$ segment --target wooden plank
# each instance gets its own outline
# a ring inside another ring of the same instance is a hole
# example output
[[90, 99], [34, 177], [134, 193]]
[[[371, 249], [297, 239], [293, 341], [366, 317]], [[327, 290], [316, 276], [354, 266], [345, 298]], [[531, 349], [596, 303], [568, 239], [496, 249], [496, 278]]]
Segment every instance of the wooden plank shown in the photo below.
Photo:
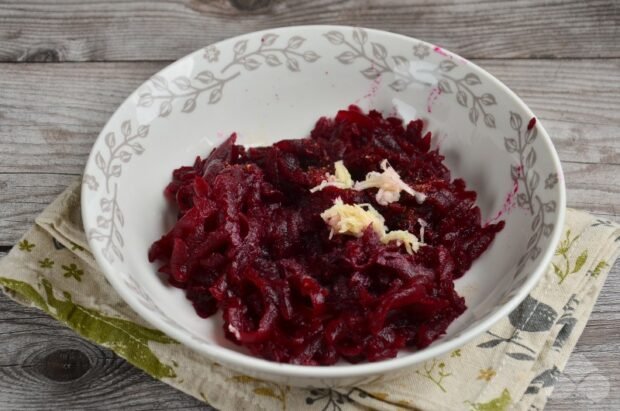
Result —
[[569, 207], [584, 209], [598, 214], [607, 215], [617, 220], [620, 215], [620, 165], [588, 163], [583, 164], [579, 163], [563, 162], [563, 168], [567, 189], [567, 203]]
[[23, 307], [8, 299], [4, 294], [0, 293], [0, 376], [0, 408], [13, 410], [94, 409], [105, 403], [105, 409], [150, 410], [154, 409], [187, 410], [214, 410], [200, 402], [156, 380], [119, 358], [111, 351], [82, 339], [72, 331], [37, 309]]
[[[41, 172], [41, 165], [50, 173], [81, 173], [92, 143], [109, 116], [131, 91], [166, 64], [162, 62], [143, 62], [139, 63], [9, 64], [0, 64], [0, 149], [0, 172]], [[620, 143], [617, 126], [620, 122], [620, 59], [607, 60], [533, 60], [519, 61], [475, 60], [480, 65], [496, 75], [522, 96], [541, 120], [552, 136], [563, 161], [620, 164]]]
[[45, 173], [81, 173], [93, 142], [110, 115], [132, 90], [166, 64], [160, 63], [120, 64], [114, 63], [102, 64], [24, 64], [0, 64], [0, 160], [0, 172], [41, 172], [41, 165], [45, 165]]
[[0, 61], [43, 61], [164, 60], [174, 59], [213, 42], [233, 36], [270, 27], [311, 24], [346, 24], [373, 27], [405, 34], [439, 44], [466, 57], [489, 58], [513, 58], [620, 57], [620, 43], [618, 37], [620, 22], [620, 7], [614, 0], [594, 0], [586, 2], [579, 0], [542, 2], [535, 0], [520, 0], [504, 2], [440, 0], [412, 1], [404, 0], [346, 1], [326, 0], [253, 1], [243, 0], [217, 1], [185, 0], [152, 2], [115, 0], [106, 1], [36, 0], [6, 0], [0, 6]]
[[0, 246], [11, 246], [34, 224], [35, 217], [59, 194], [77, 177], [73, 175], [53, 174], [0, 174]]
[[[198, 401], [155, 380], [118, 358], [110, 351], [83, 340], [48, 316], [35, 309], [22, 307], [0, 294], [0, 322], [2, 329], [0, 336], [0, 394], [0, 404], [6, 404], [11, 409], [83, 409], [106, 403], [106, 409], [125, 408], [136, 410], [156, 409], [211, 410]], [[618, 409], [620, 405], [620, 391], [612, 389], [606, 391], [604, 386], [618, 387], [617, 354], [620, 349], [620, 333], [615, 325], [620, 318], [620, 260], [612, 269], [586, 328], [546, 408], [551, 411], [582, 409]]]

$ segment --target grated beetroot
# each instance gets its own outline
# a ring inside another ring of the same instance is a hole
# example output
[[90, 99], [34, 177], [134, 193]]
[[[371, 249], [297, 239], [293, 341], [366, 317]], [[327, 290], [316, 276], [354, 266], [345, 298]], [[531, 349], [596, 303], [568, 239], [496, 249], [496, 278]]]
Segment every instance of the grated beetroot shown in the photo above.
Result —
[[[330, 118], [319, 118], [309, 138], [281, 141], [268, 147], [247, 148], [235, 144], [235, 134], [203, 160], [199, 156], [193, 165], [176, 169], [164, 195], [178, 207], [178, 223], [150, 247], [148, 260], [164, 262], [159, 271], [167, 274], [170, 284], [185, 289], [199, 316], [208, 317], [222, 310], [226, 337], [258, 356], [274, 361], [308, 365], [329, 365], [343, 358], [351, 362], [374, 361], [394, 357], [402, 347], [424, 348], [444, 333], [449, 324], [465, 310], [465, 301], [455, 292], [454, 283], [487, 248], [505, 222], [482, 226], [479, 208], [475, 206], [476, 192], [468, 191], [462, 179], [452, 180], [437, 150], [430, 151], [430, 133], [423, 134], [423, 121], [415, 120], [404, 126], [402, 120], [371, 111], [367, 115], [354, 105]], [[371, 203], [385, 218], [387, 228], [419, 234], [423, 219], [425, 246], [412, 256], [395, 244], [383, 245], [375, 231], [369, 227], [360, 238], [338, 234], [329, 240], [329, 228], [319, 216], [339, 197], [346, 203]], [[333, 171], [334, 162], [342, 159], [355, 180], [362, 180], [369, 171], [377, 171], [385, 158], [407, 185], [427, 196], [422, 204], [404, 192], [399, 201], [383, 207], [375, 202], [376, 189], [359, 191], [329, 187], [314, 193], [309, 191]]]

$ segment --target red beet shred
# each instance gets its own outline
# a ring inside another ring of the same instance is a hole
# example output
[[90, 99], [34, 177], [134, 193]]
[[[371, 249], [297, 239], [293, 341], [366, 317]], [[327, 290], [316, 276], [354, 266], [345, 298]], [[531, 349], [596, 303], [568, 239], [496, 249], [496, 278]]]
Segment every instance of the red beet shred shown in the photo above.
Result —
[[[371, 111], [367, 115], [353, 105], [332, 119], [320, 118], [309, 138], [281, 141], [268, 147], [248, 148], [235, 144], [235, 134], [203, 160], [199, 156], [193, 165], [176, 169], [164, 195], [178, 207], [178, 221], [172, 229], [150, 247], [149, 260], [164, 262], [159, 271], [167, 274], [170, 284], [185, 289], [199, 316], [208, 317], [222, 310], [225, 336], [258, 356], [274, 361], [308, 365], [329, 365], [343, 358], [351, 362], [376, 361], [393, 357], [404, 347], [424, 348], [444, 333], [449, 324], [465, 310], [465, 302], [454, 290], [454, 280], [462, 276], [476, 258], [482, 254], [505, 223], [481, 225], [480, 209], [475, 206], [476, 192], [468, 191], [462, 179], [452, 180], [437, 150], [430, 151], [430, 133], [423, 134], [423, 123], [419, 119], [404, 126], [402, 120]], [[339, 197], [346, 203], [371, 203], [385, 218], [389, 230], [406, 230], [419, 236], [421, 219], [426, 223], [423, 246], [412, 256], [395, 244], [384, 245], [370, 227], [360, 238], [338, 234], [329, 239], [329, 228], [319, 215]], [[377, 171], [385, 158], [406, 183], [428, 197], [422, 204], [403, 191], [399, 201], [382, 207], [375, 200], [376, 189], [360, 191], [330, 187], [314, 193], [309, 191], [334, 170], [334, 162], [342, 159], [355, 181], [363, 180], [368, 172]]]

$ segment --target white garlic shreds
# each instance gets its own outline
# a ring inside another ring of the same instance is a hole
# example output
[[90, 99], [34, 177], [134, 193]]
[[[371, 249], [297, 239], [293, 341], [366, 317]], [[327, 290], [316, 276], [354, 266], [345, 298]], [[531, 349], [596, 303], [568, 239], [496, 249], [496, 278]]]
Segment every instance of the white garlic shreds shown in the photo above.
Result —
[[361, 237], [365, 229], [371, 225], [379, 236], [383, 236], [385, 232], [384, 218], [370, 204], [353, 204], [355, 205], [344, 204], [340, 196], [334, 202], [333, 206], [321, 213], [321, 217], [330, 227], [330, 239], [335, 234], [351, 235], [357, 237]]
[[383, 172], [369, 172], [364, 181], [356, 182], [352, 188], [359, 191], [371, 188], [378, 188], [376, 199], [377, 203], [385, 206], [400, 199], [400, 192], [404, 191], [415, 197], [417, 202], [422, 203], [426, 198], [425, 194], [417, 192], [407, 184], [403, 182], [399, 174], [388, 163], [385, 158], [380, 165]]
[[412, 254], [418, 251], [420, 246], [424, 245], [415, 235], [407, 231], [401, 230], [396, 230], [388, 232], [384, 218], [378, 211], [368, 204], [344, 204], [340, 197], [334, 201], [333, 206], [321, 213], [321, 218], [327, 223], [330, 228], [330, 240], [334, 234], [350, 235], [356, 237], [361, 237], [366, 229], [371, 226], [378, 235], [383, 244], [394, 242], [399, 246], [404, 245], [407, 252]]
[[420, 242], [424, 242], [425, 227], [429, 226], [428, 225], [428, 223], [424, 220], [422, 218], [418, 218], [417, 221], [420, 225]]
[[397, 246], [404, 245], [406, 250], [410, 255], [417, 252], [422, 244], [415, 235], [407, 231], [401, 230], [396, 230], [388, 232], [381, 237], [381, 241], [383, 244], [387, 244], [390, 242], [396, 242]]
[[[424, 245], [424, 229], [427, 223], [418, 218], [421, 227], [420, 232], [420, 240], [412, 233], [402, 230], [389, 231], [385, 225], [385, 219], [371, 204], [345, 204], [339, 196], [332, 206], [321, 213], [321, 217], [330, 227], [330, 239], [336, 234], [349, 235], [357, 237], [361, 237], [366, 229], [371, 225], [383, 244], [394, 242], [399, 246], [404, 245], [406, 250], [410, 255], [417, 252], [420, 246]], [[380, 164], [382, 172], [369, 172], [364, 181], [354, 182], [349, 172], [342, 161], [334, 162], [334, 174], [326, 174], [326, 179], [309, 191], [313, 193], [330, 186], [342, 189], [353, 189], [360, 191], [370, 188], [378, 188], [376, 199], [377, 203], [385, 206], [400, 199], [400, 192], [404, 191], [415, 197], [418, 203], [422, 203], [426, 198], [425, 194], [417, 192], [403, 181], [394, 168], [389, 165], [386, 158]]]
[[344, 165], [343, 161], [336, 161], [334, 165], [335, 170], [333, 175], [329, 174], [330, 173], [326, 174], [326, 180], [322, 181], [318, 186], [313, 187], [310, 191], [312, 193], [320, 191], [326, 187], [331, 186], [342, 189], [348, 189], [353, 187], [354, 183], [350, 174], [348, 170]]

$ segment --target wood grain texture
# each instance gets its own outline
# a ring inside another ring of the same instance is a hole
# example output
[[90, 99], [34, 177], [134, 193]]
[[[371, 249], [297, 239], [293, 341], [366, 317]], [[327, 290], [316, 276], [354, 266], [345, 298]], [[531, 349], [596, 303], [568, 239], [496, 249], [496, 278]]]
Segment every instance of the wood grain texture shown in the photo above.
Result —
[[0, 410], [83, 410], [87, 409], [176, 410], [213, 410], [197, 400], [153, 379], [149, 376], [116, 356], [113, 352], [82, 339], [73, 332], [39, 310], [20, 306], [2, 294], [0, 298], [0, 401]]
[[73, 175], [36, 173], [29, 174], [0, 173], [0, 246], [8, 246], [14, 244], [28, 229], [34, 222], [35, 217], [59, 194], [77, 177]]
[[427, 1], [392, 0], [375, 1], [365, 0], [230, 0], [127, 1], [67, 0], [5, 0], [0, 5], [0, 61], [33, 61], [156, 60], [175, 59], [218, 40], [253, 31], [272, 27], [307, 24], [342, 24], [375, 27], [420, 38], [458, 52], [467, 58], [579, 58], [620, 57], [619, 29], [620, 25], [620, 6], [615, 0], [559, 1], [517, 0], [513, 1], [449, 0]]

